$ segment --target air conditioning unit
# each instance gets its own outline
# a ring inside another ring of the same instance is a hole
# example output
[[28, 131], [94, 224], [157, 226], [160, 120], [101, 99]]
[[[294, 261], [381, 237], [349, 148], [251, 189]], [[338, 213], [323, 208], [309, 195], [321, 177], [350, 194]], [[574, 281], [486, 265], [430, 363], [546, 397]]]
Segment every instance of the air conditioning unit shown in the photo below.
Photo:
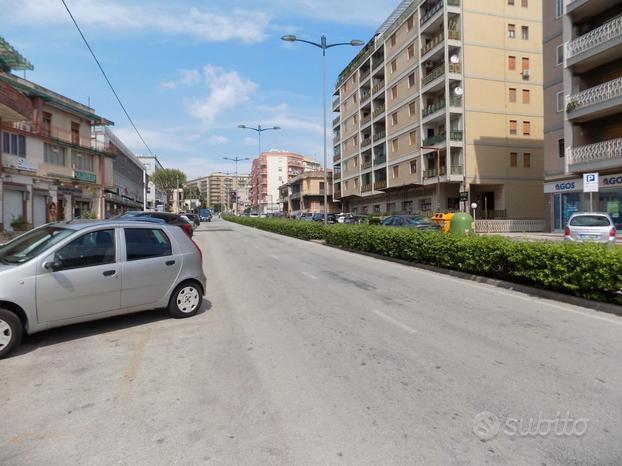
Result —
[[522, 71], [522, 75], [523, 79], [529, 79], [530, 75], [530, 70], [528, 69]]

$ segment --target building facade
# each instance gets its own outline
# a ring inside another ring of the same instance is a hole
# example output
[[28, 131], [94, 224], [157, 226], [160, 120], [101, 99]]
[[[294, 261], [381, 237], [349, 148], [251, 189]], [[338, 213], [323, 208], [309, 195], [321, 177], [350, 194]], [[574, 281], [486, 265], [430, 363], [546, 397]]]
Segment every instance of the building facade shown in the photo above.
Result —
[[[592, 210], [610, 212], [618, 229], [622, 229], [622, 3], [618, 0], [556, 0], [544, 3], [544, 50], [546, 67], [544, 71], [545, 149], [545, 217], [549, 231], [562, 231], [573, 212]], [[599, 177], [599, 193], [592, 195], [583, 192], [583, 176], [587, 173], [597, 173]]]
[[105, 218], [105, 191], [113, 186], [113, 163], [115, 156], [106, 145], [97, 145], [90, 134], [95, 126], [105, 126], [113, 123], [95, 114], [93, 109], [13, 74], [5, 72], [0, 74], [0, 93], [14, 99], [19, 108], [16, 115], [3, 114], [1, 124], [2, 139], [1, 156], [2, 174], [0, 184], [1, 227], [10, 232], [16, 222], [26, 223], [36, 227], [52, 221], [85, 217]]
[[209, 196], [209, 177], [203, 177], [187, 181], [185, 185], [186, 188], [195, 188], [199, 191], [201, 200], [207, 203], [207, 200]]
[[157, 189], [155, 185], [151, 180], [154, 173], [159, 170], [163, 169], [163, 166], [158, 159], [157, 156], [147, 155], [139, 155], [137, 158], [143, 166], [146, 172], [147, 178], [148, 178], [146, 190], [146, 206], [147, 210], [166, 210], [168, 206], [168, 201], [166, 193]]
[[329, 204], [328, 213], [337, 213], [340, 209], [339, 203], [333, 202], [332, 193], [333, 180], [332, 171], [328, 171], [328, 187], [325, 186], [323, 169], [315, 171], [308, 171], [301, 174], [290, 179], [290, 181], [279, 188], [280, 196], [279, 202], [280, 206], [280, 211], [291, 217], [296, 216], [301, 213], [324, 213], [324, 199], [325, 189], [328, 189], [327, 195]]
[[145, 210], [146, 183], [148, 179], [145, 168], [133, 153], [109, 128], [100, 128], [93, 130], [93, 146], [98, 147], [105, 147], [107, 151], [115, 155], [113, 162], [112, 185], [105, 188], [105, 217], [109, 218], [130, 210]]
[[271, 150], [262, 153], [260, 157], [252, 161], [251, 184], [252, 182], [251, 197], [252, 207], [262, 213], [269, 212], [279, 212], [281, 205], [278, 201], [280, 198], [280, 187], [292, 178], [301, 174], [306, 171], [313, 171], [321, 169], [321, 165], [312, 159], [301, 155], [286, 151]]
[[231, 211], [239, 210], [238, 197], [243, 196], [250, 182], [250, 175], [239, 175], [216, 172], [208, 176], [208, 190], [209, 188], [208, 205], [212, 208], [220, 207], [222, 210]]
[[337, 115], [334, 121], [334, 197], [342, 201], [342, 210], [357, 213], [425, 212], [466, 209], [473, 202], [478, 203], [480, 215], [489, 218], [542, 219], [543, 192], [542, 27], [542, 0], [404, 0], [339, 77], [332, 106]]

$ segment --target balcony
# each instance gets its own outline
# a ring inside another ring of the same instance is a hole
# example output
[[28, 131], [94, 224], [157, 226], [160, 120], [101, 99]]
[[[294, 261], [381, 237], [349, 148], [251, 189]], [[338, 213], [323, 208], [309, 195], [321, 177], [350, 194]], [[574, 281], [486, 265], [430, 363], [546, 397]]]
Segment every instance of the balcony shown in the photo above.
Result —
[[362, 118], [361, 121], [361, 127], [363, 127], [367, 125], [367, 124], [371, 122], [371, 119], [372, 117], [370, 113], [368, 116]]
[[619, 4], [619, 0], [601, 0], [597, 1], [589, 0], [565, 0], [566, 6], [566, 13], [571, 16], [574, 22], [581, 22], [589, 18], [595, 17]]
[[572, 147], [567, 148], [567, 153], [569, 164], [569, 169], [573, 171], [579, 171], [597, 170], [622, 167], [622, 138], [619, 138], [588, 145]]
[[375, 118], [381, 115], [385, 112], [385, 105], [381, 105], [381, 106], [376, 108], [373, 112], [373, 118]]
[[447, 5], [450, 6], [460, 7], [460, 0], [447, 0]]
[[370, 137], [366, 137], [368, 138], [364, 138], [361, 143], [361, 149], [364, 149], [372, 144], [372, 138]]
[[54, 142], [70, 145], [78, 148], [93, 151], [111, 153], [111, 148], [109, 143], [105, 143], [91, 138], [90, 133], [88, 138], [70, 130], [53, 126], [46, 126], [28, 122], [16, 122], [12, 124], [2, 124], [2, 128], [10, 130], [14, 130], [43, 138], [48, 139]]
[[375, 133], [373, 137], [373, 141], [376, 142], [386, 137], [386, 131], [384, 130], [380, 130]]
[[448, 33], [448, 39], [451, 40], [460, 41], [461, 39], [461, 32], [457, 30], [449, 30]]
[[377, 190], [381, 190], [386, 188], [387, 187], [387, 183], [386, 179], [384, 180], [379, 180], [374, 183], [374, 189]]
[[450, 100], [450, 107], [462, 107], [462, 98], [460, 97], [451, 97]]
[[444, 63], [435, 68], [422, 79], [422, 85], [424, 86], [428, 84], [438, 78], [444, 75], [445, 71], [445, 68]]
[[339, 134], [337, 135], [335, 135], [333, 139], [333, 145], [336, 145], [340, 143], [341, 139], [341, 135]]
[[381, 154], [383, 155], [377, 155], [374, 160], [374, 164], [375, 166], [384, 164], [385, 162], [386, 164], [386, 154]]
[[442, 143], [446, 141], [446, 133], [444, 132], [435, 135], [422, 141], [422, 145], [428, 147], [426, 146], [431, 146], [436, 145]]
[[340, 180], [341, 178], [341, 173], [339, 172], [334, 172], [333, 177], [334, 180]]
[[360, 72], [360, 76], [359, 81], [362, 82], [371, 74], [371, 70], [370, 69], [366, 69], [368, 70], [362, 71]]
[[622, 44], [622, 16], [621, 16], [573, 40], [566, 43], [566, 66], [575, 68], [577, 72], [583, 72], [591, 69], [619, 58], [620, 54], [619, 50], [615, 50]]
[[340, 199], [342, 197], [342, 193], [341, 190], [334, 190], [333, 194], [333, 198], [336, 199]]
[[341, 150], [340, 146], [336, 146], [335, 148], [334, 146], [334, 153], [335, 157], [341, 158]]
[[341, 160], [341, 155], [339, 154], [335, 154], [333, 158], [333, 162], [337, 162]]
[[429, 20], [443, 8], [443, 1], [437, 1], [437, 3], [436, 3], [429, 8], [422, 16], [420, 22], [421, 25], [425, 24], [428, 20]]
[[459, 175], [459, 176], [464, 174], [464, 167], [461, 165], [451, 165], [450, 168], [450, 174], [453, 175]]
[[367, 160], [369, 161], [364, 161], [361, 166], [361, 169], [364, 170], [370, 169], [373, 165], [372, 160]]
[[435, 36], [425, 45], [421, 48], [421, 55], [422, 57], [432, 50], [435, 47], [440, 44], [444, 41], [444, 36], [443, 32], [441, 32]]
[[382, 80], [377, 83], [377, 84], [373, 86], [372, 90], [372, 94], [375, 94], [381, 90], [384, 90], [385, 82], [386, 81]]
[[333, 99], [332, 103], [332, 107], [333, 111], [339, 111], [340, 99], [338, 95], [337, 97]]
[[431, 106], [426, 107], [422, 112], [423, 118], [425, 118], [430, 115], [446, 107], [446, 103], [444, 99]]
[[340, 122], [340, 118], [339, 116], [337, 117], [333, 120], [333, 127], [337, 126], [337, 124], [338, 126]]
[[361, 105], [362, 105], [371, 99], [371, 92], [369, 91], [361, 91], [361, 96], [360, 101]]
[[463, 139], [463, 131], [461, 130], [454, 130], [450, 131], [450, 140], [456, 142], [461, 142]]
[[370, 183], [365, 183], [361, 185], [361, 192], [367, 192], [372, 191], [372, 184]]
[[459, 63], [450, 63], [449, 66], [449, 73], [461, 74], [461, 64]]
[[615, 113], [619, 113], [622, 107], [622, 77], [588, 89], [572, 95], [567, 98], [567, 111], [568, 119], [580, 122], [608, 116]]
[[424, 169], [423, 176], [425, 178], [431, 178], [439, 176], [445, 176], [446, 174], [446, 167], [442, 166], [441, 165], [439, 174], [437, 176], [437, 170], [436, 168], [425, 170]]

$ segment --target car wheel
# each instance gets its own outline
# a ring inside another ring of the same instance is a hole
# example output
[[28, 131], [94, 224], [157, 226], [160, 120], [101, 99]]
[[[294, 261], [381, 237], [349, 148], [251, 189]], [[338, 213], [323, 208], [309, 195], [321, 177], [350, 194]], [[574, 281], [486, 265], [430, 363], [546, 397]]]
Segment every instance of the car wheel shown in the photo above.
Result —
[[17, 315], [10, 311], [4, 309], [0, 309], [0, 359], [4, 358], [7, 355], [20, 343], [23, 333], [23, 327], [21, 322]]
[[169, 305], [169, 313], [176, 318], [186, 318], [196, 315], [202, 304], [203, 297], [202, 292], [199, 286], [193, 283], [183, 283], [176, 288], [171, 298]]

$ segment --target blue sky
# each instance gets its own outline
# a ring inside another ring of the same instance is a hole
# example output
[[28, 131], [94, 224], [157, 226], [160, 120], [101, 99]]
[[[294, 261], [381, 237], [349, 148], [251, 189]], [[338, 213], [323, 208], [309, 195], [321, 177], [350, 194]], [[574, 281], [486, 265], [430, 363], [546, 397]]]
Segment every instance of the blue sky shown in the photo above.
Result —
[[[358, 38], [367, 42], [400, 0], [359, 1], [355, 0], [269, 0], [257, 1], [143, 0], [66, 0], [148, 144], [166, 166], [183, 169], [191, 179], [215, 171], [234, 171], [234, 165], [221, 159], [226, 156], [255, 157], [257, 152], [257, 140], [254, 132], [237, 129], [238, 124], [280, 125], [284, 130], [264, 133], [264, 148], [290, 150], [322, 160], [321, 50], [300, 43], [290, 44], [280, 41], [281, 34], [291, 33], [316, 42], [324, 32], [332, 43]], [[27, 78], [81, 102], [90, 102], [99, 114], [115, 121], [114, 130], [137, 155], [146, 152], [123, 114], [72, 24], [60, 0], [0, 0], [0, 9], [5, 12], [0, 33], [35, 65], [35, 70], [27, 73]], [[357, 54], [358, 48], [339, 47], [329, 50], [329, 93], [333, 90], [338, 72]], [[240, 172], [249, 170], [250, 164], [240, 164]]]

